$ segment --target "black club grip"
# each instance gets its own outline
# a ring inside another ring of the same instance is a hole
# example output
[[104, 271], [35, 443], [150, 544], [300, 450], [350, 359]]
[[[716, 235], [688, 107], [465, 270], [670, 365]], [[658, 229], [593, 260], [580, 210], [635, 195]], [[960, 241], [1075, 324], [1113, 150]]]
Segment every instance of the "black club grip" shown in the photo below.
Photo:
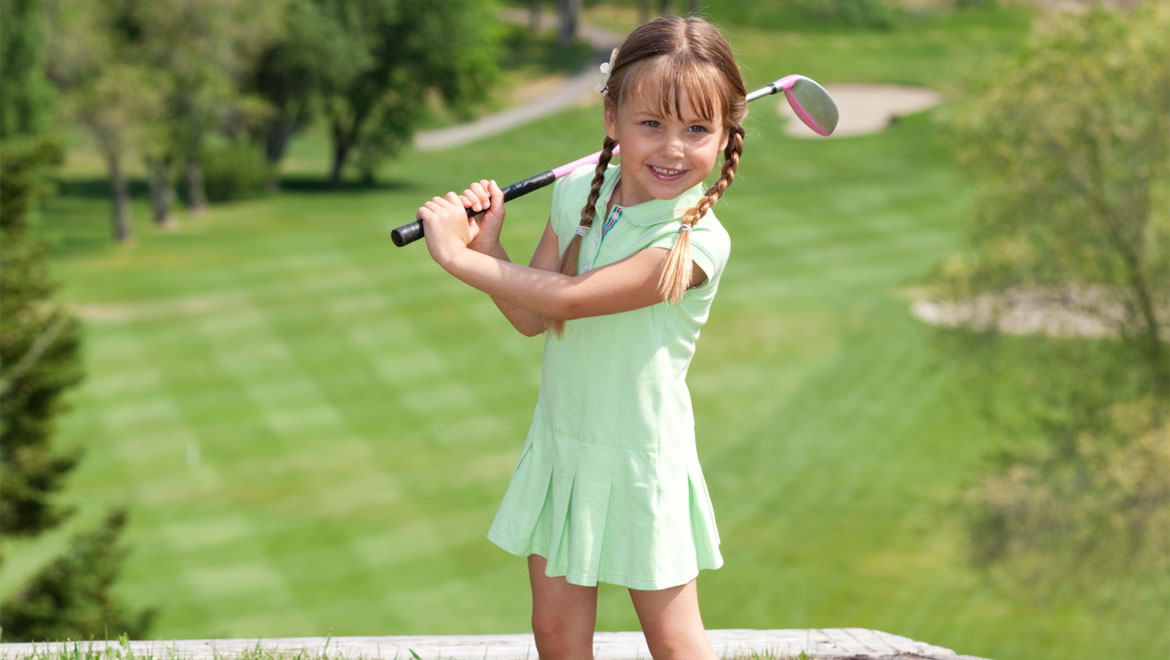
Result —
[[[549, 170], [510, 185], [502, 189], [504, 196], [504, 201], [507, 202], [552, 183], [557, 179], [554, 172]], [[418, 240], [424, 236], [423, 223], [416, 219], [415, 221], [398, 227], [391, 232], [392, 241], [396, 246], [401, 247]], [[468, 207], [467, 211], [468, 217], [479, 213]]]

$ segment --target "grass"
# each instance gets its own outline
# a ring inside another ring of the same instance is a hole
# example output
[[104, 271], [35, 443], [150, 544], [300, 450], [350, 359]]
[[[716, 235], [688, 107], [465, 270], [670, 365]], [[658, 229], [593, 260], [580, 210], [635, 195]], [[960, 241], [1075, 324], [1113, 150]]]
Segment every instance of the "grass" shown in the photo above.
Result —
[[[430, 195], [487, 175], [508, 183], [599, 146], [599, 109], [579, 108], [497, 137], [445, 152], [410, 154], [384, 168], [380, 186], [322, 190], [328, 152], [324, 135], [309, 135], [292, 144], [283, 194], [219, 207], [167, 234], [154, 230], [142, 195], [133, 204], [136, 244], [113, 247], [96, 161], [81, 148], [70, 154], [64, 191], [43, 210], [63, 296], [84, 318], [87, 379], [60, 426], [59, 442], [87, 449], [67, 492], [81, 512], [76, 528], [111, 504], [131, 507], [127, 541], [133, 550], [118, 590], [129, 602], [162, 607], [154, 632], [160, 638], [509, 633], [527, 630], [529, 599], [524, 563], [492, 547], [484, 538], [526, 432], [539, 383], [540, 343], [513, 333], [488, 300], [441, 273], [421, 246], [394, 249], [386, 235]], [[1074, 600], [1038, 608], [1028, 595], [987, 585], [967, 564], [958, 497], [997, 448], [1024, 440], [987, 428], [971, 400], [965, 357], [937, 350], [933, 331], [912, 319], [903, 293], [955, 248], [968, 207], [969, 183], [952, 165], [946, 131], [927, 114], [908, 118], [878, 136], [802, 141], [782, 135], [769, 100], [752, 106], [746, 152], [734, 187], [716, 209], [734, 239], [733, 257], [690, 373], [700, 453], [716, 508], [727, 566], [699, 580], [705, 621], [710, 628], [872, 627], [971, 654], [998, 658], [1161, 657], [1168, 646], [1165, 605], [1100, 611]], [[956, 88], [959, 72], [1021, 36], [1015, 14], [977, 13], [888, 34], [801, 35], [736, 28], [731, 36], [752, 83], [797, 70], [825, 81], [884, 80]], [[526, 259], [545, 221], [548, 191], [511, 204], [505, 243], [515, 258]], [[64, 543], [66, 530], [33, 548], [6, 541], [0, 592], [9, 593], [42, 556]], [[624, 590], [602, 586], [598, 629], [635, 630], [638, 623]], [[789, 53], [782, 72], [767, 62], [770, 49]]]

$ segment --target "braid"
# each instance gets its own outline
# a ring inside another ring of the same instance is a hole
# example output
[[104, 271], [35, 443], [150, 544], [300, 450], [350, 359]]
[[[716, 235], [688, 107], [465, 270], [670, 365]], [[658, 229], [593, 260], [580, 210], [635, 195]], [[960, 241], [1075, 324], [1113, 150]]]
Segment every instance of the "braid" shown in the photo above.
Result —
[[744, 130], [741, 124], [729, 128], [729, 139], [724, 151], [724, 161], [720, 177], [706, 192], [696, 205], [684, 212], [682, 220], [683, 225], [668, 255], [659, 283], [660, 292], [670, 303], [677, 303], [689, 287], [693, 270], [693, 266], [690, 254], [690, 230], [724, 194], [733, 181], [743, 149]]
[[596, 204], [600, 196], [600, 191], [606, 170], [618, 143], [607, 135], [603, 142], [603, 149], [600, 153], [589, 195], [581, 213], [580, 226], [590, 227], [596, 215]]
[[[590, 228], [596, 214], [596, 205], [600, 196], [600, 191], [606, 170], [618, 143], [607, 135], [603, 142], [603, 148], [600, 154], [591, 185], [590, 192], [581, 213], [579, 227]], [[581, 234], [577, 233], [571, 239], [562, 256], [558, 270], [565, 275], [573, 276], [577, 275], [579, 257], [582, 240]], [[565, 320], [559, 319], [549, 321], [548, 326], [552, 328], [558, 337], [563, 336]]]

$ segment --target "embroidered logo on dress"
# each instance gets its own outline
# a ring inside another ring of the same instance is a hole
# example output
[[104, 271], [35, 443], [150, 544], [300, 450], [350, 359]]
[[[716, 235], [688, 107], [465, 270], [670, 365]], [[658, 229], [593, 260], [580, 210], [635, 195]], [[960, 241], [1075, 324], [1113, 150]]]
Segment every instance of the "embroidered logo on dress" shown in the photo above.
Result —
[[601, 247], [606, 235], [616, 224], [622, 215], [623, 211], [622, 207], [615, 204], [612, 209], [606, 221], [603, 225], [600, 233], [600, 237], [595, 240], [598, 246], [593, 262], [594, 267], [600, 253]]

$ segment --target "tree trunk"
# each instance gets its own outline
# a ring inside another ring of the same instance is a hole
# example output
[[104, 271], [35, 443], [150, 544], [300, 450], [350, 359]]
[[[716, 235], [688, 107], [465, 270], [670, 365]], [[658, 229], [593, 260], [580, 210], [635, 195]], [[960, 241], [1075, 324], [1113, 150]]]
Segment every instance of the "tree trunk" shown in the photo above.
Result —
[[560, 4], [561, 24], [559, 38], [559, 42], [562, 47], [568, 47], [575, 39], [577, 35], [577, 29], [581, 0], [559, 0]]
[[530, 7], [529, 18], [530, 28], [533, 34], [539, 34], [541, 25], [542, 9], [542, 0], [530, 0]]
[[269, 170], [266, 182], [266, 189], [270, 191], [277, 191], [280, 187], [280, 181], [277, 172], [288, 142], [295, 130], [294, 122], [289, 118], [281, 116], [270, 123], [265, 133], [265, 148], [266, 160]]
[[639, 24], [645, 24], [651, 20], [651, 0], [638, 0], [637, 4], [638, 6], [638, 20]]
[[154, 221], [159, 226], [165, 228], [171, 228], [175, 226], [175, 220], [171, 210], [174, 192], [169, 179], [170, 169], [170, 158], [152, 158], [147, 160], [152, 208]]
[[688, 0], [688, 16], [700, 16], [701, 9], [698, 0]]
[[661, 12], [660, 15], [665, 16], [671, 15], [675, 15], [674, 3], [673, 0], [661, 0], [660, 4], [661, 8]]
[[208, 206], [202, 172], [198, 164], [195, 160], [193, 156], [186, 157], [185, 172], [188, 194], [188, 206], [191, 211], [197, 213], [205, 211]]
[[335, 126], [333, 132], [333, 158], [330, 179], [330, 186], [335, 187], [340, 186], [341, 182], [342, 173], [348, 153], [349, 147], [349, 141], [342, 130]]
[[131, 232], [128, 215], [129, 196], [128, 185], [121, 167], [121, 155], [110, 150], [106, 155], [107, 164], [111, 186], [112, 204], [113, 238], [118, 242], [123, 244], [131, 239]]

